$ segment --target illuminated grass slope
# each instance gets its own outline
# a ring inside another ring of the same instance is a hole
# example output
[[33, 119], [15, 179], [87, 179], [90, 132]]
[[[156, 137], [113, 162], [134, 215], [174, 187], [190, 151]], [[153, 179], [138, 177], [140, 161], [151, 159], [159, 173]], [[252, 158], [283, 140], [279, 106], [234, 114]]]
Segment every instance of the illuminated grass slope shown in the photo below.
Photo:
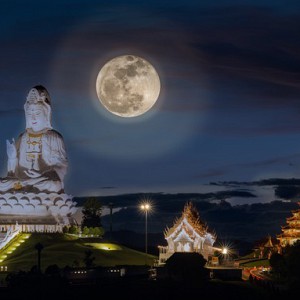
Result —
[[269, 261], [268, 259], [259, 259], [261, 260], [252, 261], [240, 264], [243, 267], [259, 267], [263, 266], [264, 267], [268, 267], [270, 266]]
[[4, 266], [6, 265], [5, 262], [17, 249], [19, 247], [24, 243], [26, 242], [26, 241], [30, 236], [30, 234], [22, 233], [17, 236], [2, 249], [0, 251], [0, 266]]
[[240, 266], [243, 267], [259, 267], [263, 266], [264, 267], [270, 267], [269, 260], [265, 258], [259, 259], [260, 258], [255, 258], [254, 252], [249, 253], [249, 254], [239, 258]]
[[[37, 252], [34, 247], [38, 243], [42, 243], [44, 247], [41, 256], [41, 266], [43, 270], [50, 265], [56, 264], [60, 267], [63, 267], [67, 265], [74, 266], [74, 261], [78, 262], [80, 266], [84, 266], [83, 260], [86, 250], [90, 250], [93, 252], [93, 256], [96, 258], [94, 262], [96, 266], [134, 265], [145, 265], [146, 259], [145, 253], [134, 250], [117, 244], [101, 243], [101, 239], [83, 239], [61, 234], [40, 234], [37, 233], [33, 234], [9, 256], [5, 260], [3, 264], [7, 265], [9, 271], [30, 270], [32, 266], [37, 265]], [[151, 264], [156, 257], [152, 255], [148, 255], [148, 263]]]

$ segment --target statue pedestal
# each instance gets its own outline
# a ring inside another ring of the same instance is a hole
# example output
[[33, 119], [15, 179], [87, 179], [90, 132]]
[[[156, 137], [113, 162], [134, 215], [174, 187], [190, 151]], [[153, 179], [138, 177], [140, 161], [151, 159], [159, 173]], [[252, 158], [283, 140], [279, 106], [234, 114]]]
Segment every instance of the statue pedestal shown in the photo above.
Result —
[[8, 228], [12, 228], [17, 222], [23, 232], [61, 232], [63, 227], [64, 226], [73, 225], [75, 221], [72, 216], [77, 210], [76, 203], [72, 201], [72, 196], [66, 194], [48, 193], [7, 193], [0, 195], [0, 231], [7, 231]]

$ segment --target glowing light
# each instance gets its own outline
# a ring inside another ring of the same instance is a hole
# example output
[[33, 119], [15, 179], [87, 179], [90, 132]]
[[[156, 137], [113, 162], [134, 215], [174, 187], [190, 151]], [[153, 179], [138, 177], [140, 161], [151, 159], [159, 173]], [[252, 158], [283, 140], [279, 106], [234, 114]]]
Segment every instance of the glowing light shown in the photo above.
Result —
[[91, 246], [96, 249], [100, 250], [109, 251], [122, 250], [122, 248], [118, 245], [110, 243], [85, 243], [86, 246]]
[[151, 203], [148, 199], [144, 199], [141, 203], [140, 206], [141, 212], [142, 210], [145, 214], [145, 247], [146, 261], [146, 265], [147, 263], [148, 245], [148, 230], [147, 226], [148, 212], [151, 211], [152, 207]]
[[[97, 76], [96, 87], [97, 94], [100, 101], [107, 110], [116, 115], [123, 117], [135, 117], [143, 114], [149, 110], [154, 105], [158, 98], [160, 91], [160, 82], [158, 74], [152, 65], [142, 58], [131, 55], [126, 55], [122, 56], [119, 56], [107, 62], [102, 68]], [[122, 71], [130, 68], [134, 69], [135, 75], [133, 76]], [[115, 76], [118, 72], [122, 72], [122, 76]], [[139, 97], [139, 100], [135, 100], [135, 97]]]
[[0, 256], [1, 258], [0, 263], [2, 263], [8, 256], [9, 255], [13, 253], [16, 249], [18, 247], [22, 244], [20, 243], [24, 243], [26, 241], [23, 239], [28, 239], [30, 236], [30, 234], [25, 235], [21, 233], [17, 240], [12, 243], [8, 249], [3, 251], [3, 255]]
[[234, 250], [234, 245], [230, 242], [226, 241], [228, 242], [225, 242], [221, 244], [220, 243], [220, 248], [216, 248], [216, 250], [220, 252], [221, 254], [225, 256], [227, 255], [231, 256], [236, 253], [235, 248]]
[[149, 211], [151, 209], [151, 205], [148, 203], [144, 203], [146, 204], [141, 204], [140, 209], [141, 207], [141, 210], [145, 211]]

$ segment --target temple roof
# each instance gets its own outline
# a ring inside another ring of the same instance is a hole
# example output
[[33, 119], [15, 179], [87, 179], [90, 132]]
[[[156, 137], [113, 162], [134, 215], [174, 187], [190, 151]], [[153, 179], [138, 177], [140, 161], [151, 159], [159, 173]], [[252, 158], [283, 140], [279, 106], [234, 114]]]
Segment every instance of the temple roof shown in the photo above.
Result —
[[190, 238], [196, 234], [204, 238], [206, 234], [209, 233], [216, 239], [216, 235], [214, 232], [210, 232], [207, 225], [201, 220], [198, 212], [196, 208], [191, 202], [187, 202], [184, 207], [184, 209], [180, 218], [175, 220], [173, 226], [170, 228], [166, 228], [165, 233], [164, 231], [165, 238], [166, 238], [170, 237], [174, 232], [176, 237], [179, 234], [180, 230], [178, 229], [184, 229], [184, 230]]
[[268, 240], [265, 244], [264, 247], [269, 248], [273, 248], [274, 247], [271, 239], [271, 235], [270, 237], [269, 235]]
[[289, 229], [298, 229], [300, 228], [300, 224], [294, 223], [289, 223], [283, 226], [281, 226], [282, 230]]
[[294, 232], [296, 233], [284, 233], [277, 235], [277, 238], [280, 239], [285, 238], [283, 239], [288, 238], [296, 238], [300, 239], [300, 233], [298, 232]]

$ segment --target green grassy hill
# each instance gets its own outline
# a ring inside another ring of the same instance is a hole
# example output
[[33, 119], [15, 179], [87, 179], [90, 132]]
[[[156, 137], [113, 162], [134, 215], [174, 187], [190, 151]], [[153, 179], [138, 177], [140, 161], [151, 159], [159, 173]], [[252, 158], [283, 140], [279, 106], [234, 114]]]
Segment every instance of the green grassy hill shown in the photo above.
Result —
[[264, 267], [268, 267], [270, 266], [269, 261], [268, 259], [264, 258], [261, 259], [257, 257], [254, 256], [255, 252], [254, 252], [249, 253], [249, 254], [239, 258], [238, 260], [241, 267], [251, 268], [252, 267], [259, 267], [263, 266]]
[[[7, 266], [9, 271], [30, 270], [32, 266], [37, 265], [37, 252], [34, 247], [38, 243], [42, 243], [44, 247], [41, 256], [41, 261], [42, 269], [45, 269], [48, 265], [56, 264], [60, 267], [63, 267], [67, 265], [72, 266], [76, 265], [76, 261], [80, 266], [84, 266], [83, 260], [86, 250], [91, 250], [95, 259], [94, 263], [98, 266], [132, 265], [145, 265], [146, 261], [146, 254], [120, 245], [109, 243], [104, 243], [98, 238], [78, 238], [73, 236], [61, 234], [42, 234], [34, 233], [1, 263]], [[147, 259], [147, 263], [151, 265], [156, 257], [148, 254]]]

